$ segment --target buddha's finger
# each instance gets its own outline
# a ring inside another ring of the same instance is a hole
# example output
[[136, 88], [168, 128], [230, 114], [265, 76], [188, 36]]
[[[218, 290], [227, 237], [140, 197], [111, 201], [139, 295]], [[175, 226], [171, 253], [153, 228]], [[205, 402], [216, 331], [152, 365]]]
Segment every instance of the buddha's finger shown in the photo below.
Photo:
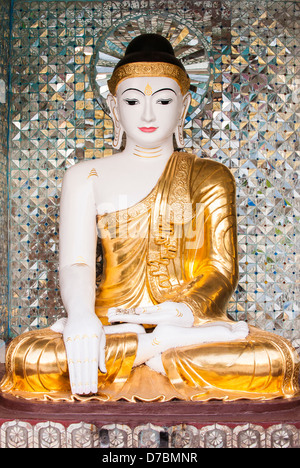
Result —
[[136, 313], [140, 315], [147, 314], [151, 314], [156, 313], [161, 310], [162, 310], [162, 307], [159, 305], [154, 305], [152, 306], [142, 307], [138, 307], [135, 309]]
[[109, 318], [113, 316], [114, 317], [118, 317], [122, 316], [130, 317], [138, 315], [143, 315], [141, 314], [147, 313], [147, 307], [142, 307], [124, 308], [114, 307], [108, 309], [107, 316]]
[[[138, 324], [148, 323], [152, 323], [150, 319], [143, 315], [135, 315], [123, 314], [119, 313], [115, 315], [113, 314], [108, 315], [108, 320], [110, 323], [119, 322], [124, 322]], [[146, 321], [144, 320], [148, 320], [148, 322]]]
[[75, 374], [75, 368], [73, 363], [69, 364], [69, 375], [71, 390], [72, 394], [76, 394], [77, 392], [77, 388]]
[[91, 392], [91, 381], [90, 360], [91, 362], [90, 355], [90, 347], [88, 338], [84, 338], [82, 344], [82, 351], [83, 349], [82, 358], [82, 362], [81, 364], [82, 368], [81, 373], [82, 371], [82, 379], [83, 387], [82, 391], [85, 395]]
[[69, 378], [72, 394], [76, 394], [77, 392], [76, 370], [75, 367], [75, 357], [73, 353], [72, 344], [66, 345], [67, 354], [68, 368], [69, 374]]
[[81, 394], [83, 390], [82, 388], [83, 384], [82, 367], [82, 362], [83, 356], [82, 350], [80, 344], [81, 344], [79, 339], [74, 341], [73, 346], [74, 359], [75, 377], [75, 381], [76, 393]]
[[88, 342], [89, 346], [89, 361], [88, 365], [89, 373], [89, 384], [90, 392], [95, 393], [97, 393], [98, 387], [98, 354], [99, 340], [97, 336], [95, 335], [94, 334]]
[[99, 349], [99, 368], [102, 373], [107, 373], [105, 358], [106, 339], [105, 333], [103, 332], [100, 338]]

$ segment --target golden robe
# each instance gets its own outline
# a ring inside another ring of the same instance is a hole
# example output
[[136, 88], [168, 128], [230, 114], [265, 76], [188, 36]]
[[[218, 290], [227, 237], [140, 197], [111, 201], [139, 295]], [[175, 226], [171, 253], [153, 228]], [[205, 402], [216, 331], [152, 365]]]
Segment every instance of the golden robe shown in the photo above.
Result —
[[[223, 165], [215, 161], [180, 152], [171, 156], [158, 182], [150, 194], [134, 206], [124, 210], [96, 217], [103, 250], [104, 264], [102, 279], [97, 292], [95, 310], [103, 324], [107, 325], [107, 311], [110, 306], [131, 307], [158, 304], [168, 300], [185, 303], [193, 310], [195, 327], [214, 321], [228, 321], [226, 306], [237, 284], [238, 274], [235, 191], [235, 183], [231, 172]], [[14, 339], [7, 350], [6, 375], [1, 385], [1, 391], [28, 398], [73, 400], [78, 399], [118, 400], [122, 398], [131, 401], [165, 401], [174, 399], [207, 401], [211, 399], [235, 400], [240, 398], [267, 399], [279, 397], [292, 397], [299, 393], [298, 379], [299, 358], [289, 342], [277, 335], [250, 326], [250, 334], [243, 340], [170, 349], [161, 355], [166, 375], [159, 374], [143, 365], [133, 369], [138, 339], [134, 333], [108, 335], [106, 349], [107, 374], [98, 373], [98, 394], [91, 396], [71, 396], [67, 362], [62, 335], [49, 329], [28, 332]]]

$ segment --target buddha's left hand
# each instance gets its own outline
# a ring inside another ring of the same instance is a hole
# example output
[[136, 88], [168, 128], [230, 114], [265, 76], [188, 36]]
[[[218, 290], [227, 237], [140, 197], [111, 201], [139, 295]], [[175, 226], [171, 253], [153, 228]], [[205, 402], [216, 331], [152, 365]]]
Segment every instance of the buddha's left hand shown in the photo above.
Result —
[[192, 327], [194, 322], [194, 317], [190, 308], [185, 304], [168, 301], [157, 305], [146, 307], [138, 307], [129, 309], [114, 307], [108, 309], [108, 319], [110, 323], [121, 322], [156, 325], [161, 324], [177, 325], [183, 327]]

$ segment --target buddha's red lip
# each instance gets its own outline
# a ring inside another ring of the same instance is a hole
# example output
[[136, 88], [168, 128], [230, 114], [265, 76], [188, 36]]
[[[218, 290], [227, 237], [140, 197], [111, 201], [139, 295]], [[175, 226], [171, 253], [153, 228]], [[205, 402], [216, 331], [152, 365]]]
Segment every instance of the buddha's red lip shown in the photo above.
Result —
[[153, 132], [159, 127], [139, 127], [139, 130], [143, 131], [141, 132], [149, 133]]

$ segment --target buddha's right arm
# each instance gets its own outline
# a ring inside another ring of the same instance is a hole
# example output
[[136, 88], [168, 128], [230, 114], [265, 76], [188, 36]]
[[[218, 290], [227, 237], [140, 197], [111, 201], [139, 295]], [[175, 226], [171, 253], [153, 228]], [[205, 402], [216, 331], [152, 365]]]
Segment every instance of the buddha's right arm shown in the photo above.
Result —
[[60, 287], [61, 297], [65, 308], [69, 316], [75, 316], [79, 317], [89, 313], [93, 314], [95, 306], [95, 289], [94, 285], [95, 281], [95, 269], [88, 265], [83, 263], [74, 263], [76, 264], [66, 265], [60, 269], [59, 279], [60, 277]]
[[96, 220], [95, 205], [92, 181], [86, 177], [87, 169], [79, 164], [73, 167], [67, 171], [63, 180], [61, 199], [60, 203], [59, 256], [59, 264], [60, 290], [63, 303], [69, 317], [74, 315], [79, 316], [88, 313], [94, 313], [95, 295], [95, 264], [97, 235], [96, 228]]
[[80, 164], [69, 169], [64, 177], [60, 207], [60, 261], [60, 287], [61, 295], [68, 317], [63, 333], [64, 342], [66, 347], [71, 387], [73, 393], [86, 393], [97, 392], [98, 366], [102, 372], [106, 372], [105, 363], [105, 334], [101, 323], [94, 311], [95, 303], [95, 270], [96, 242], [97, 238], [95, 204], [92, 181], [88, 177], [85, 167]]

